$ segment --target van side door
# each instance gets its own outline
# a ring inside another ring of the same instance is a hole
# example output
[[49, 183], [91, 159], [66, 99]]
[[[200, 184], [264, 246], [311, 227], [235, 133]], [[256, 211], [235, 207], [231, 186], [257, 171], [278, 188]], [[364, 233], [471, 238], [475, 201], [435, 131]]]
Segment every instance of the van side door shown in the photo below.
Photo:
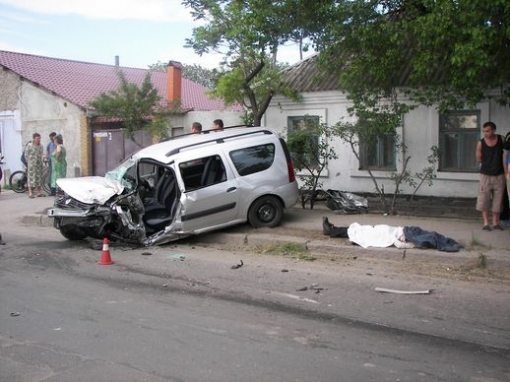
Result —
[[226, 225], [235, 219], [238, 211], [238, 203], [239, 193], [236, 181], [230, 169], [219, 154], [207, 156], [177, 163], [184, 186], [184, 190], [181, 216], [182, 230], [187, 232], [192, 231], [199, 231]]

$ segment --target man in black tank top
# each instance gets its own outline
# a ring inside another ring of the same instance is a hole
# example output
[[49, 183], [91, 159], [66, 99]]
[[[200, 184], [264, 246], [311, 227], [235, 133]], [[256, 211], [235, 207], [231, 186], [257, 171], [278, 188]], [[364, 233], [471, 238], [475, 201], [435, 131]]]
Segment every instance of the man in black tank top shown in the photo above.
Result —
[[[495, 230], [503, 230], [500, 220], [500, 216], [502, 209], [503, 194], [505, 191], [505, 180], [503, 162], [503, 140], [501, 135], [495, 134], [496, 126], [493, 122], [487, 122], [483, 124], [483, 133], [484, 137], [478, 142], [476, 149], [476, 159], [480, 164], [480, 181], [479, 190], [476, 207], [477, 211], [481, 211], [484, 224], [483, 229], [488, 231]], [[489, 224], [489, 211], [492, 211], [492, 228]]]

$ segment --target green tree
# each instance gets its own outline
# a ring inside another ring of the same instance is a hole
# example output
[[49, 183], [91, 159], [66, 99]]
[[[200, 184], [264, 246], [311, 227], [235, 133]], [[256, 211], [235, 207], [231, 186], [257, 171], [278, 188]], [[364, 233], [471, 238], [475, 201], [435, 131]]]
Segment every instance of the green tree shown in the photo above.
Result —
[[[201, 66], [197, 64], [183, 64], [182, 76], [187, 79], [203, 86], [206, 88], [211, 89], [215, 86], [219, 74], [217, 69], [209, 69]], [[157, 63], [149, 65], [149, 70], [166, 71], [167, 63], [159, 61]]]
[[486, 1], [482, 0], [386, 0], [382, 1], [346, 0], [342, 1], [321, 1], [319, 6], [310, 11], [312, 16], [319, 17], [322, 21], [320, 30], [315, 24], [308, 27], [316, 48], [320, 51], [323, 68], [339, 73], [341, 85], [349, 94], [388, 94], [398, 87], [405, 87], [409, 96], [418, 104], [435, 105], [441, 110], [451, 110], [473, 105], [491, 97], [504, 104], [509, 104], [510, 64], [510, 2], [503, 0]]
[[310, 209], [314, 208], [314, 200], [318, 189], [322, 188], [322, 183], [319, 179], [330, 160], [337, 159], [337, 155], [331, 142], [335, 129], [323, 123], [318, 122], [311, 118], [305, 118], [302, 128], [291, 131], [287, 138], [287, 144], [292, 157], [295, 168], [299, 171], [303, 171], [305, 173], [299, 177], [303, 184], [300, 187], [301, 201], [302, 207], [305, 208], [306, 202], [310, 201]]
[[186, 46], [192, 48], [200, 55], [213, 51], [223, 54], [224, 60], [217, 85], [211, 93], [212, 96], [221, 98], [228, 104], [238, 103], [246, 106], [252, 116], [254, 125], [259, 127], [263, 116], [274, 94], [279, 93], [285, 94], [289, 97], [297, 99], [297, 94], [285, 86], [281, 80], [281, 66], [276, 59], [279, 46], [286, 42], [295, 40], [297, 33], [303, 32], [297, 28], [285, 12], [290, 10], [288, 2], [269, 2], [261, 0], [248, 0], [244, 1], [232, 0], [183, 0], [183, 4], [191, 9], [191, 14], [195, 19], [206, 23], [193, 29], [193, 38], [187, 39]]
[[165, 120], [161, 115], [165, 113], [159, 104], [161, 98], [151, 82], [150, 72], [147, 73], [140, 87], [133, 83], [130, 83], [123, 72], [119, 69], [118, 74], [120, 84], [118, 89], [102, 94], [89, 103], [96, 111], [98, 115], [110, 118], [119, 118], [123, 124], [125, 136], [140, 146], [136, 141], [134, 135], [136, 131], [142, 130], [146, 130], [161, 137], [166, 136], [167, 132], [167, 128]]

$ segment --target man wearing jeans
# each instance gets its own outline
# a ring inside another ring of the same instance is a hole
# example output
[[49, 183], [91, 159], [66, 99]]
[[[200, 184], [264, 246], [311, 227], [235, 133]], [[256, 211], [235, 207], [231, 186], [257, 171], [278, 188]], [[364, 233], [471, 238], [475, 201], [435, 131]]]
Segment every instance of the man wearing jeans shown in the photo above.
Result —
[[[501, 135], [495, 134], [496, 126], [493, 122], [485, 122], [482, 128], [484, 137], [478, 142], [476, 149], [476, 159], [480, 164], [480, 181], [476, 209], [481, 212], [484, 224], [483, 229], [488, 231], [495, 230], [503, 230], [500, 220], [500, 216], [502, 209], [503, 194], [505, 191], [505, 174], [503, 164], [503, 140]], [[492, 229], [489, 223], [489, 211], [492, 211]]]

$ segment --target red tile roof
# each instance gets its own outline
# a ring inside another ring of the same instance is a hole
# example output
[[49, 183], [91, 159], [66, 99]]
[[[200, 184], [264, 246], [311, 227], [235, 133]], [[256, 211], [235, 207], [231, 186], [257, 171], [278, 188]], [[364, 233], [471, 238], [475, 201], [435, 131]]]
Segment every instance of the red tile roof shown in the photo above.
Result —
[[[108, 65], [84, 62], [19, 53], [4, 51], [0, 51], [0, 65], [8, 69], [22, 77], [63, 98], [85, 109], [89, 108], [88, 103], [102, 93], [117, 89], [119, 85], [119, 80], [116, 74], [117, 67], [113, 65]], [[206, 94], [206, 88], [183, 77], [182, 84], [181, 105], [182, 109], [188, 109], [200, 111], [227, 110], [241, 110], [240, 106], [225, 107], [224, 101], [209, 98]], [[149, 69], [120, 67], [129, 82], [141, 85]], [[165, 100], [167, 95], [167, 87], [166, 72], [155, 72], [151, 73], [152, 84], [158, 89], [159, 95]]]

